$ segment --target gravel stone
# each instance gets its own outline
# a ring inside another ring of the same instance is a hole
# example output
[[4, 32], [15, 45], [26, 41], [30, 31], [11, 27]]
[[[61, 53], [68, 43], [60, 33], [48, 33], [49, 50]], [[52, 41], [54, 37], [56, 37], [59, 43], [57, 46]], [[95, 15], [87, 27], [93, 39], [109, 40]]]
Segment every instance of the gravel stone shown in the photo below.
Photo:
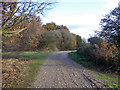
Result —
[[40, 70], [33, 84], [33, 87], [36, 88], [100, 88], [96, 85], [98, 84], [94, 85], [96, 83], [94, 82], [93, 81], [88, 78], [90, 77], [85, 76], [85, 68], [82, 67], [78, 64], [72, 60], [68, 57], [68, 52], [71, 52], [69, 51], [65, 51], [61, 52], [57, 52], [50, 55], [49, 56], [44, 64], [40, 69]]

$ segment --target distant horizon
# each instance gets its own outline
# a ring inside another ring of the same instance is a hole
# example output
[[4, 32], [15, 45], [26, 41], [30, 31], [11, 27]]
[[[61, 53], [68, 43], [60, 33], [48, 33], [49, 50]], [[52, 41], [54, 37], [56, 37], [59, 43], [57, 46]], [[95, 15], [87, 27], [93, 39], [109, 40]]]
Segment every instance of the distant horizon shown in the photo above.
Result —
[[44, 24], [52, 22], [56, 23], [58, 25], [62, 25], [67, 26], [67, 27], [70, 31], [72, 33], [79, 35], [83, 38], [87, 39], [91, 36], [94, 35], [94, 31], [97, 30], [99, 30], [100, 26], [99, 27], [100, 19], [102, 19], [104, 15], [105, 17], [105, 14], [107, 14], [116, 7], [118, 6], [118, 4], [119, 0], [88, 0], [73, 0], [75, 1], [71, 0], [57, 0], [58, 2], [58, 4], [53, 9], [48, 11], [46, 16], [42, 18], [43, 25]]

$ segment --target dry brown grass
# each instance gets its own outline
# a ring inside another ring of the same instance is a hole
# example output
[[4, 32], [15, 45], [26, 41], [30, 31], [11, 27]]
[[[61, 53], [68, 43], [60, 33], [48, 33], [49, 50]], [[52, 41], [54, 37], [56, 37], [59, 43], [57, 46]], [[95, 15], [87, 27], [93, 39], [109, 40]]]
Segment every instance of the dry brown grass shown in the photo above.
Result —
[[21, 79], [23, 76], [23, 72], [27, 69], [29, 68], [29, 63], [30, 65], [31, 60], [24, 60], [26, 59], [21, 60], [12, 58], [8, 59], [3, 59], [2, 62], [2, 86], [5, 87], [10, 87], [14, 86], [14, 85], [19, 83], [22, 79]]

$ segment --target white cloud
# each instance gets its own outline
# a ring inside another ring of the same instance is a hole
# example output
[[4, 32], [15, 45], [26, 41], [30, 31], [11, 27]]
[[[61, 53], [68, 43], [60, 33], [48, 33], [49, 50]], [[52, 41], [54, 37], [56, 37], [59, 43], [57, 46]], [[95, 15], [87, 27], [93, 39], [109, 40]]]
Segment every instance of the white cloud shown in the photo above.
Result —
[[74, 33], [81, 36], [83, 38], [87, 39], [91, 36], [89, 35], [94, 35], [94, 28], [93, 30], [94, 27], [89, 28], [91, 27], [87, 27], [85, 28], [81, 28], [70, 30], [70, 32]]
[[78, 3], [83, 2], [99, 2], [101, 0], [58, 0], [56, 1], [63, 2], [74, 2], [72, 3], [76, 2], [80, 2]]
[[50, 22], [54, 21], [52, 22], [55, 22], [60, 25], [60, 24], [69, 25], [94, 25], [98, 24], [98, 23], [102, 16], [100, 15], [82, 15], [78, 16], [74, 15], [76, 16], [67, 16], [61, 17], [57, 18], [59, 17], [54, 17], [44, 18], [44, 23]]
[[44, 24], [48, 22], [52, 22], [52, 21], [59, 25], [63, 25], [61, 24], [68, 26], [66, 25], [70, 26], [71, 25], [85, 26], [87, 27], [78, 27], [77, 29], [73, 29], [71, 30], [70, 28], [70, 32], [74, 33], [81, 36], [82, 38], [86, 38], [86, 40], [89, 36], [91, 33], [91, 35], [94, 34], [94, 30], [100, 29], [99, 28], [100, 19], [102, 18], [102, 15], [81, 15], [79, 16], [69, 16], [59, 17], [59, 18], [54, 16], [54, 19], [53, 17], [45, 18], [44, 19]]
[[[89, 34], [94, 34], [94, 30], [98, 30], [99, 28], [100, 19], [104, 17], [101, 16], [106, 14], [111, 10], [118, 6], [118, 4], [119, 0], [103, 0], [101, 1], [106, 2], [105, 5], [103, 12], [102, 14], [102, 11], [100, 15], [100, 13], [96, 14], [89, 14], [89, 13], [86, 15], [81, 14], [83, 15], [75, 15], [71, 16], [73, 15], [67, 16], [63, 16], [63, 17], [59, 15], [59, 16], [54, 15], [56, 14], [52, 14], [50, 15], [49, 13], [49, 17], [47, 17], [43, 18], [43, 22], [44, 20], [43, 24], [50, 22], [54, 22], [59, 25], [63, 25], [62, 24], [67, 26], [67, 25], [71, 26], [69, 25], [78, 25], [82, 26], [82, 25], [86, 27], [82, 27], [75, 29], [70, 30], [71, 32], [82, 36], [83, 37], [85, 37], [87, 39], [89, 36]], [[68, 2], [98, 2], [99, 4], [100, 0], [59, 0], [57, 1]]]
[[106, 11], [108, 12], [118, 6], [118, 3], [120, 0], [106, 0], [104, 1], [108, 4], [105, 6]]

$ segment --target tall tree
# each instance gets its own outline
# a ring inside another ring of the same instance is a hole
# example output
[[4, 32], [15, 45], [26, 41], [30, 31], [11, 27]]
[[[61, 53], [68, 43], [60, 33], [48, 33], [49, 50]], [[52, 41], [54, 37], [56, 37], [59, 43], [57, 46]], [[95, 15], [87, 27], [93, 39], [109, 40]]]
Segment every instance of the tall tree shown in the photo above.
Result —
[[99, 37], [92, 37], [88, 38], [88, 43], [89, 41], [91, 45], [92, 45], [96, 44], [100, 47], [103, 40]]
[[82, 41], [83, 43], [81, 36], [77, 35], [76, 36], [76, 48], [79, 49], [80, 47], [81, 44], [82, 46]]
[[119, 48], [120, 46], [120, 6], [119, 6], [113, 10], [102, 19], [101, 18], [101, 23], [100, 23], [102, 31], [100, 32], [100, 36], [104, 37], [106, 39], [110, 42], [112, 42], [118, 45]]
[[46, 24], [42, 26], [45, 30], [49, 31], [54, 30], [68, 30], [66, 31], [70, 32], [68, 28], [66, 26], [60, 25], [55, 24], [57, 23], [52, 22], [50, 23], [46, 23]]
[[44, 32], [46, 31], [42, 29], [41, 23], [41, 19], [37, 16], [35, 16], [30, 24], [30, 26], [26, 29], [23, 31], [18, 34], [20, 35], [15, 35], [11, 37], [7, 37], [3, 36], [2, 39], [3, 43], [2, 44], [3, 49], [2, 47], [3, 52], [4, 51], [10, 51], [17, 50], [15, 51], [26, 50], [35, 50], [37, 46], [38, 40], [38, 36], [39, 36]]
[[46, 25], [43, 25], [43, 28], [48, 31], [60, 29], [58, 28], [60, 27], [53, 22], [50, 23], [46, 23]]
[[[1, 6], [2, 12], [2, 35], [5, 36], [11, 36], [15, 34], [19, 34], [17, 33], [21, 32], [27, 28], [30, 23], [33, 19], [32, 19], [34, 15], [41, 14], [42, 14], [46, 11], [44, 10], [50, 9], [52, 4], [54, 3], [49, 1], [49, 0], [48, 1], [44, 0], [46, 1], [42, 0], [44, 1], [34, 2], [29, 1], [31, 2], [2, 2], [2, 8]], [[26, 23], [27, 21], [27, 25]]]

